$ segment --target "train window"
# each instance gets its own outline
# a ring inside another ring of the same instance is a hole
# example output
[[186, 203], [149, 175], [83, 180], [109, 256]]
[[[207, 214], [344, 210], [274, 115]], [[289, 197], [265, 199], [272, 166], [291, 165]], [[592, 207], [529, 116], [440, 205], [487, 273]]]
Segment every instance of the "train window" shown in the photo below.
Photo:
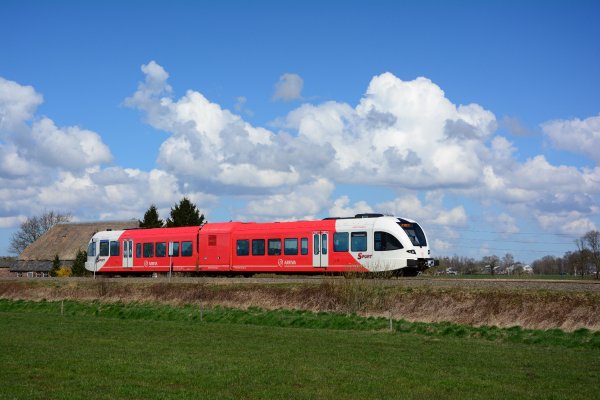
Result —
[[423, 231], [420, 226], [416, 223], [411, 223], [405, 220], [401, 219], [398, 224], [405, 232], [411, 241], [414, 246], [427, 246], [427, 242]]
[[298, 253], [298, 239], [294, 238], [287, 238], [285, 239], [284, 240], [284, 255], [297, 255]]
[[123, 254], [125, 258], [132, 258], [133, 246], [133, 242], [130, 240], [124, 240], [123, 243]]
[[279, 239], [269, 239], [268, 242], [268, 255], [281, 255], [281, 240]]
[[256, 239], [252, 240], [252, 255], [255, 256], [264, 256], [265, 254], [265, 240], [263, 239]]
[[334, 251], [337, 252], [347, 252], [349, 249], [349, 236], [347, 232], [338, 232], [334, 233]]
[[87, 253], [88, 257], [94, 257], [96, 254], [96, 242], [93, 242], [93, 241], [89, 243], [88, 249]]
[[99, 256], [104, 257], [109, 255], [109, 241], [107, 240], [102, 240], [100, 241]]
[[120, 254], [120, 243], [117, 241], [110, 241], [110, 255], [113, 256], [119, 256]]
[[308, 255], [308, 238], [304, 237], [306, 238], [301, 238], [301, 255]]
[[171, 254], [169, 254], [173, 257], [178, 257], [179, 255], [179, 242], [172, 242], [171, 245]]
[[181, 243], [181, 255], [185, 257], [186, 256], [192, 256], [193, 252], [193, 246], [191, 241], [184, 241], [182, 242]]
[[144, 243], [143, 246], [143, 256], [146, 257], [154, 257], [154, 243]]
[[322, 246], [321, 244], [322, 249], [322, 253], [323, 255], [327, 255], [328, 249], [327, 243], [327, 239], [328, 235], [325, 233], [323, 234], [322, 235]]
[[314, 239], [313, 247], [314, 251], [314, 255], [318, 255], [319, 253], [320, 246], [319, 243], [319, 236], [318, 234], [314, 234], [313, 240]]
[[142, 247], [141, 243], [136, 243], [136, 258], [138, 258], [142, 257]]
[[351, 235], [351, 251], [356, 252], [363, 251], [367, 251], [367, 233], [365, 232], [352, 232]]
[[156, 257], [165, 257], [167, 253], [167, 247], [166, 242], [157, 242], [156, 245]]
[[236, 252], [237, 256], [248, 256], [249, 254], [249, 240], [245, 239], [243, 240], [237, 240], [236, 245]]
[[403, 247], [397, 238], [390, 233], [377, 231], [374, 235], [374, 247], [375, 251], [388, 251], [402, 249]]

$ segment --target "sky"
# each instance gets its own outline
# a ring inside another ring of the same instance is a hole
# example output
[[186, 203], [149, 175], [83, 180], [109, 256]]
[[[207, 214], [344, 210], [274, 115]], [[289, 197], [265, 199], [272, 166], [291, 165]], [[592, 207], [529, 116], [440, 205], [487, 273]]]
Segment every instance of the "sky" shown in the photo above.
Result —
[[596, 1], [122, 1], [55, 1], [1, 0], [0, 11], [0, 255], [7, 254], [10, 238], [25, 219], [51, 210], [72, 213], [74, 221], [140, 219], [152, 203], [164, 219], [184, 195], [193, 200], [209, 222], [296, 220], [377, 212], [415, 219], [425, 228], [435, 257], [458, 255], [475, 258], [509, 253], [522, 262], [576, 250], [574, 240], [589, 230], [600, 229], [600, 3]]

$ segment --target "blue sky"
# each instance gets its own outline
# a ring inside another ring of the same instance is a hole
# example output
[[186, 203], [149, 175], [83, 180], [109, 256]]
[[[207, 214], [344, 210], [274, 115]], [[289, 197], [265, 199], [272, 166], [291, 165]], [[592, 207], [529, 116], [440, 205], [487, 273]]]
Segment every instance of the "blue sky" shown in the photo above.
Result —
[[377, 210], [419, 220], [429, 234], [435, 254], [477, 257], [510, 252], [526, 263], [547, 254], [560, 255], [575, 248], [573, 238], [600, 226], [600, 109], [600, 5], [592, 1], [335, 2], [63, 1], [5, 1], [0, 2], [0, 255], [6, 253], [10, 236], [24, 218], [49, 210], [72, 212], [76, 220], [140, 218], [151, 203], [157, 204], [163, 217], [184, 194], [192, 198], [210, 220], [290, 220]]

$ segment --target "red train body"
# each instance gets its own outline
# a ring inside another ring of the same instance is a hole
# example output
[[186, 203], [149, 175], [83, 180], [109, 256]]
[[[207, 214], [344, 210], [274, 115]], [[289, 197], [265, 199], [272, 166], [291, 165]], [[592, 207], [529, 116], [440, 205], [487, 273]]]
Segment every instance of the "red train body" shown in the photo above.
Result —
[[97, 273], [120, 274], [140, 274], [174, 272], [249, 273], [267, 272], [274, 273], [305, 273], [332, 272], [337, 273], [353, 271], [370, 272], [394, 271], [410, 275], [435, 264], [434, 260], [428, 256], [430, 252], [424, 232], [416, 222], [404, 219], [370, 214], [354, 217], [311, 221], [258, 223], [231, 222], [227, 223], [209, 223], [199, 227], [143, 229], [98, 232], [90, 239], [86, 268]]

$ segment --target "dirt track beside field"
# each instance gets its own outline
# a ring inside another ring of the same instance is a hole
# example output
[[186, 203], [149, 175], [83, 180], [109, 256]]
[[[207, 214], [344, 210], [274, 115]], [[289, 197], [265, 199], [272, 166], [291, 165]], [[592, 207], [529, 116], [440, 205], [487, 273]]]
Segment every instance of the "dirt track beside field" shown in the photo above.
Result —
[[298, 309], [344, 313], [355, 313], [367, 316], [387, 316], [391, 313], [394, 319], [425, 322], [449, 322], [473, 325], [492, 325], [502, 327], [520, 326], [529, 329], [562, 329], [568, 331], [584, 328], [596, 331], [600, 330], [600, 285], [592, 282], [585, 283], [575, 282], [521, 281], [443, 280], [439, 279], [425, 280], [388, 280], [329, 278], [314, 280], [293, 281], [277, 278], [269, 282], [246, 279], [233, 280], [175, 279], [171, 282], [163, 279], [47, 279], [0, 279], [0, 298], [32, 300], [73, 300], [115, 302], [157, 302], [171, 304], [201, 304], [206, 307], [219, 306], [240, 308], [257, 307], [267, 309]]

